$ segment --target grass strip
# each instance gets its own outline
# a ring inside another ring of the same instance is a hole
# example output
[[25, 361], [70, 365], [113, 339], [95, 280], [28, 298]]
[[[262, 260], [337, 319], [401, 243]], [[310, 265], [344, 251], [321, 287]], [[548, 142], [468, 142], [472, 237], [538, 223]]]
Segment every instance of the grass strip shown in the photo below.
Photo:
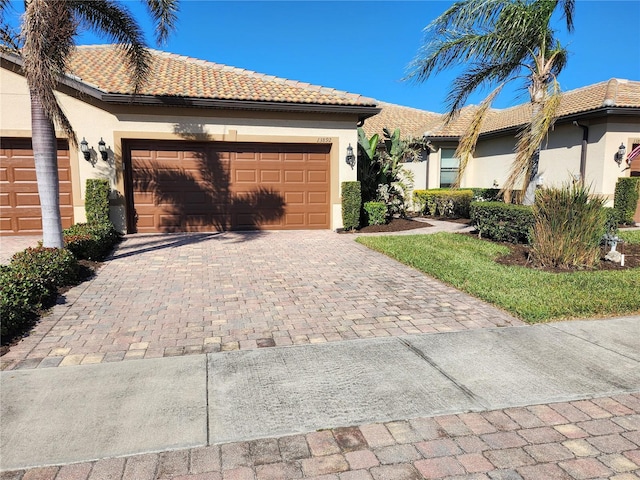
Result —
[[[429, 235], [358, 237], [358, 242], [461, 290], [506, 310], [527, 322], [534, 323], [562, 319], [598, 317], [640, 313], [640, 268], [622, 271], [580, 271], [568, 273], [552, 273], [523, 267], [502, 265], [495, 262], [496, 257], [509, 253], [508, 247], [467, 236], [447, 233]], [[635, 232], [625, 232], [626, 241], [635, 241]]]

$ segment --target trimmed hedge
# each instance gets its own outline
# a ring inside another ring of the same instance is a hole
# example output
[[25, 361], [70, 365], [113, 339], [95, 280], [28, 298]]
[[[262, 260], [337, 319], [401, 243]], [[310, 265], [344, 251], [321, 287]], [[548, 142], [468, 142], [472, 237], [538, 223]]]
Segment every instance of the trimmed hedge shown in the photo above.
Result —
[[40, 310], [51, 305], [57, 296], [57, 289], [63, 286], [77, 284], [80, 279], [78, 262], [70, 251], [63, 249], [37, 247], [27, 249], [14, 255], [9, 265], [0, 266], [0, 335], [3, 345], [27, 331], [33, 324], [37, 318]]
[[89, 179], [86, 181], [85, 204], [85, 210], [87, 219], [87, 223], [109, 223], [109, 196], [110, 190], [109, 181], [105, 179]]
[[386, 223], [387, 206], [384, 202], [371, 201], [364, 203], [364, 209], [366, 213], [368, 225], [381, 225]]
[[441, 189], [414, 190], [414, 202], [418, 207], [418, 211], [428, 215], [448, 217], [456, 217], [469, 218], [469, 207], [474, 195], [473, 189], [461, 189], [455, 190], [445, 188]]
[[78, 259], [82, 259], [98, 261], [103, 260], [120, 240], [121, 236], [110, 222], [106, 223], [97, 223], [93, 224], [85, 223], [73, 225], [63, 231], [65, 247], [71, 251]]
[[357, 229], [360, 224], [360, 218], [362, 206], [361, 185], [359, 181], [349, 181], [347, 182], [342, 182], [342, 214], [343, 226], [345, 230]]
[[618, 220], [621, 224], [634, 225], [634, 216], [638, 205], [638, 201], [640, 197], [640, 177], [623, 177], [618, 179], [615, 189], [614, 198], [614, 208], [616, 209], [618, 216]]
[[500, 241], [514, 243], [530, 243], [531, 239], [531, 231], [534, 224], [534, 219], [531, 207], [527, 206], [508, 204], [500, 202], [472, 202], [470, 206], [470, 216], [472, 223], [477, 229], [482, 237], [488, 238], [495, 241]]

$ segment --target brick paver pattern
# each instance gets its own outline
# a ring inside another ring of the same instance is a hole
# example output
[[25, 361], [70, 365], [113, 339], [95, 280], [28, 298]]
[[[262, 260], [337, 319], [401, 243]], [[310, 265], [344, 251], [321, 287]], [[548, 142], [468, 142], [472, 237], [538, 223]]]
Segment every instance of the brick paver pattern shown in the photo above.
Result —
[[545, 480], [586, 479], [636, 480], [640, 479], [640, 393], [610, 397], [484, 412], [415, 419], [326, 430], [291, 436], [118, 458], [108, 458], [86, 463], [7, 472], [0, 475], [0, 480], [229, 480], [234, 479], [281, 480], [304, 478], [330, 480], [411, 480], [426, 479], [509, 480]]
[[52, 367], [285, 345], [317, 343], [351, 339], [453, 331], [466, 329], [523, 324], [510, 315], [354, 242], [352, 235], [341, 235], [328, 231], [297, 231], [208, 234], [133, 235], [126, 238], [93, 279], [69, 290], [48, 315], [44, 316], [30, 334], [0, 358], [2, 369]]

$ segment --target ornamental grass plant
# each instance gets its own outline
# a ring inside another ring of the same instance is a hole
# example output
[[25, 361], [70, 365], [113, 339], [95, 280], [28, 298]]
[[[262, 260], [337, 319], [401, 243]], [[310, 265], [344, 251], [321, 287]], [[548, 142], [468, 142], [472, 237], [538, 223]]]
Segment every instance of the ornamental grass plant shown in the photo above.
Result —
[[590, 189], [580, 184], [566, 184], [559, 188], [546, 188], [539, 191], [533, 208], [534, 224], [532, 234], [532, 259], [535, 264], [540, 266], [562, 268], [592, 268], [598, 263], [600, 255], [600, 244], [605, 231], [606, 218], [605, 198], [590, 194]]

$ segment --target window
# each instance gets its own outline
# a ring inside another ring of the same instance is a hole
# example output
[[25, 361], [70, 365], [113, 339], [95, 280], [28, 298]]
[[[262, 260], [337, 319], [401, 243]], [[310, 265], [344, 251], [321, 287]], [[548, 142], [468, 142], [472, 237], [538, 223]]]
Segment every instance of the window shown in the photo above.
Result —
[[451, 187], [455, 181], [458, 174], [460, 162], [459, 159], [454, 156], [455, 152], [455, 148], [441, 148], [440, 181], [440, 187], [443, 188]]

